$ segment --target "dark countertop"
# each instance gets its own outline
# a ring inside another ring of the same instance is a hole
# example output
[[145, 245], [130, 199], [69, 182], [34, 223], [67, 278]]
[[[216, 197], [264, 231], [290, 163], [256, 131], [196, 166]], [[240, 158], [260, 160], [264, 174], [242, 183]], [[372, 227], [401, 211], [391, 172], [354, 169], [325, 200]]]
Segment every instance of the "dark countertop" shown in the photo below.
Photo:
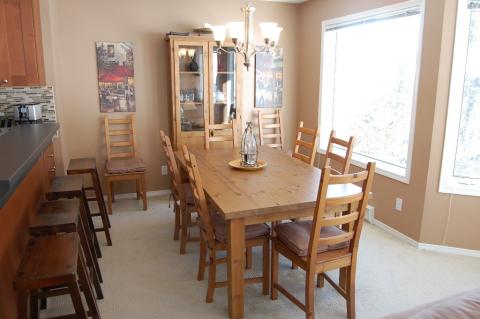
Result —
[[41, 124], [31, 124], [16, 126], [4, 134], [0, 136], [0, 209], [4, 205], [39, 158], [43, 152], [51, 142], [59, 127], [59, 123], [45, 123]]

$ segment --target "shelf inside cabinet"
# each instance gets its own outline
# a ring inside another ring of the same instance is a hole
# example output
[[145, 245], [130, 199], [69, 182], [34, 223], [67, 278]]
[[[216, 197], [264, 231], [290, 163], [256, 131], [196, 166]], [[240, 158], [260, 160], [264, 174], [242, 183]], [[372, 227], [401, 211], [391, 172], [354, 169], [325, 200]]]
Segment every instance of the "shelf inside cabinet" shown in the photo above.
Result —
[[202, 73], [202, 72], [186, 71], [179, 71], [180, 74], [186, 74], [197, 75], [201, 75]]

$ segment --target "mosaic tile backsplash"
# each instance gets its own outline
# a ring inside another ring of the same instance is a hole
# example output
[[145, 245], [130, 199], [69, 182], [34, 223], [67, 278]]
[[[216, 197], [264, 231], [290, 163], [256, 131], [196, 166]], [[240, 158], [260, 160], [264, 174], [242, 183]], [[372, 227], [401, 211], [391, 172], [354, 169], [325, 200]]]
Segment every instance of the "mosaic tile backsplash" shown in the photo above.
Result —
[[30, 87], [0, 87], [0, 112], [4, 112], [6, 117], [14, 117], [13, 105], [25, 103], [39, 103], [42, 107], [42, 120], [45, 122], [56, 122], [56, 116], [53, 87], [51, 86], [34, 86]]

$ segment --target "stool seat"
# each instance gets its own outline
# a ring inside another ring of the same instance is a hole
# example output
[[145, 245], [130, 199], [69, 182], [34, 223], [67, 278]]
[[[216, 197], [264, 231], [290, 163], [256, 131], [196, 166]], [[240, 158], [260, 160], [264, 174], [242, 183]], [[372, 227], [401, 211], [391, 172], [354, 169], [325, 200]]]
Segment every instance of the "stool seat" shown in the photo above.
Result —
[[59, 198], [63, 198], [67, 197], [68, 198], [81, 197], [83, 193], [83, 178], [80, 176], [55, 176], [47, 193], [46, 192], [46, 196], [48, 200], [54, 200]]
[[96, 164], [96, 158], [74, 158], [76, 159], [71, 159], [68, 166], [67, 173], [68, 175], [83, 174], [91, 173], [93, 171], [97, 169]]
[[79, 239], [76, 233], [67, 233], [69, 234], [39, 237], [30, 242], [18, 271], [14, 286], [18, 289], [27, 289], [49, 287], [59, 285], [63, 285], [67, 282], [76, 282], [77, 260], [79, 252]]
[[76, 198], [69, 200], [62, 200], [46, 202], [43, 202], [36, 217], [30, 226], [30, 234], [34, 236], [52, 235], [58, 233], [65, 233], [76, 232], [78, 228], [79, 216], [81, 207], [80, 206], [80, 200]]

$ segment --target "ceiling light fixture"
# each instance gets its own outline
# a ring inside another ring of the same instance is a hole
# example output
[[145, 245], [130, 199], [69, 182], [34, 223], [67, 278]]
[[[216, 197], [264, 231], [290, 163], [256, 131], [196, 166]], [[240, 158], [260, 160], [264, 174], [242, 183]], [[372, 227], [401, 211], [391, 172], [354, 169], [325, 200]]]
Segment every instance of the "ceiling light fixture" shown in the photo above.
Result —
[[206, 26], [212, 30], [214, 39], [216, 42], [220, 50], [226, 52], [226, 50], [222, 48], [222, 45], [225, 40], [227, 31], [235, 47], [235, 52], [243, 56], [244, 60], [244, 65], [248, 70], [251, 64], [250, 59], [256, 54], [260, 52], [273, 52], [273, 49], [277, 46], [280, 35], [283, 28], [278, 26], [278, 24], [273, 22], [265, 22], [259, 23], [262, 37], [264, 41], [264, 45], [255, 45], [253, 42], [253, 15], [255, 11], [255, 8], [248, 5], [245, 7], [241, 8], [244, 15], [244, 22], [231, 22], [224, 25], [218, 25], [212, 26], [206, 23]]

